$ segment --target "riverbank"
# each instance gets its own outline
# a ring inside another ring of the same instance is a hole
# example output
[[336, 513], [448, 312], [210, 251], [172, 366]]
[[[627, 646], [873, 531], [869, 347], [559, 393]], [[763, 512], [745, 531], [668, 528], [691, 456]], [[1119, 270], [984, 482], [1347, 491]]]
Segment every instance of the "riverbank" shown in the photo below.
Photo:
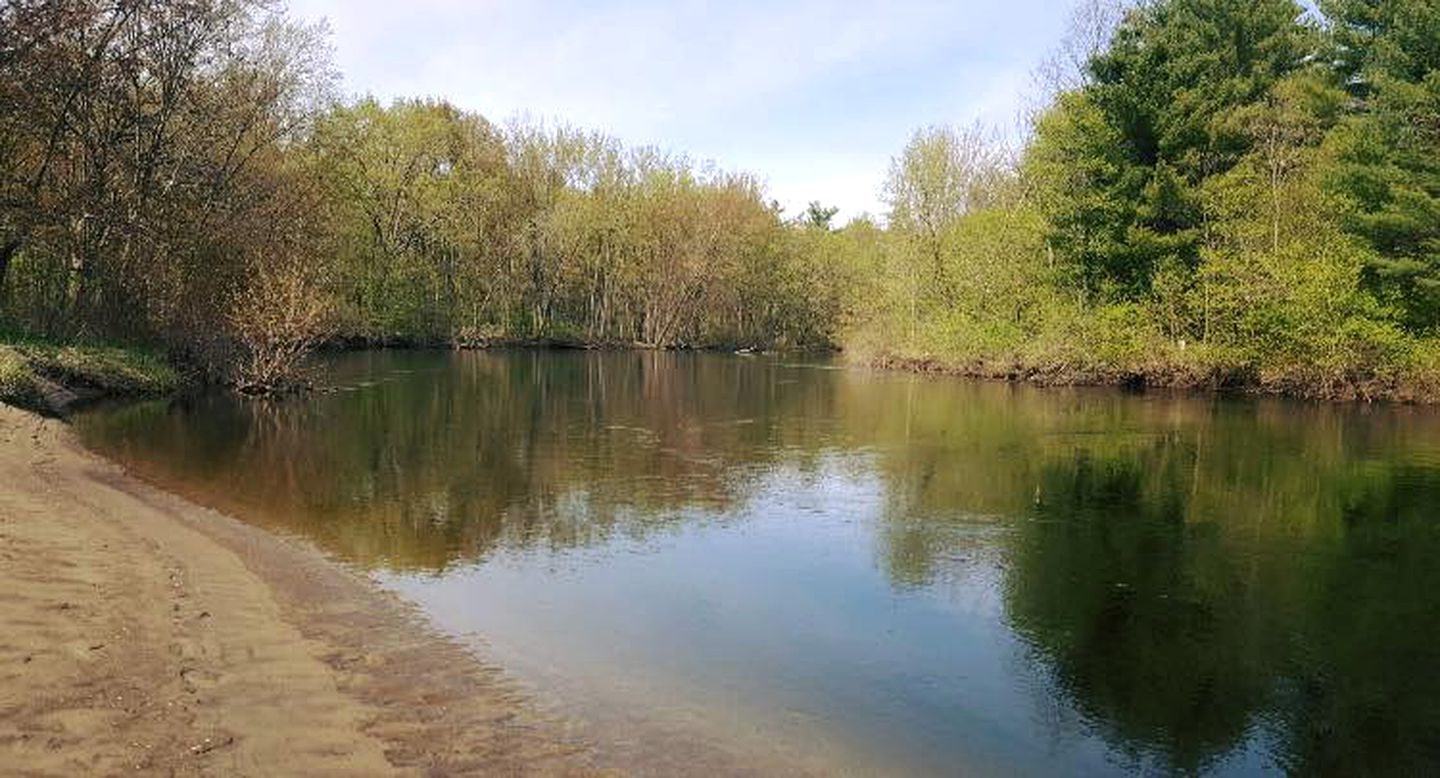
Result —
[[103, 398], [160, 396], [178, 391], [186, 382], [182, 374], [158, 353], [140, 349], [94, 345], [67, 345], [35, 340], [0, 341], [0, 402], [50, 415], [59, 415], [80, 404]]
[[846, 361], [859, 367], [1033, 385], [1044, 387], [1085, 386], [1154, 389], [1282, 397], [1303, 400], [1342, 402], [1384, 402], [1402, 404], [1440, 404], [1440, 376], [1426, 371], [1396, 372], [1390, 375], [1371, 373], [1357, 375], [1313, 369], [1261, 370], [1247, 367], [1206, 364], [1198, 360], [1171, 360], [1160, 357], [1148, 362], [1120, 365], [1078, 361], [1053, 361], [1033, 364], [1020, 360], [999, 360], [952, 358], [894, 354], [887, 351], [849, 351]]
[[[1156, 354], [1153, 358], [1115, 362], [1086, 358], [1030, 360], [901, 353], [859, 343], [843, 350], [830, 348], [847, 363], [859, 367], [1042, 386], [1098, 386], [1274, 396], [1317, 401], [1440, 404], [1440, 370], [1410, 366], [1357, 372], [1335, 371], [1303, 366], [1265, 369], [1208, 358], [1199, 351]], [[75, 346], [38, 342], [0, 343], [0, 402], [51, 416], [61, 416], [75, 408], [96, 400], [170, 395], [196, 383], [156, 352], [112, 346]], [[316, 353], [333, 353], [377, 348], [407, 350], [449, 349], [460, 350], [525, 349], [552, 350], [658, 350], [642, 344], [614, 342], [591, 343], [561, 339], [422, 340], [398, 339], [375, 341], [351, 338], [324, 342]], [[747, 348], [702, 347], [677, 350], [743, 354], [770, 353]], [[816, 353], [818, 349], [799, 349], [789, 353]]]
[[0, 405], [0, 558], [4, 593], [0, 605], [0, 762], [34, 775], [147, 773], [191, 775], [360, 774], [580, 774], [592, 772], [584, 748], [557, 723], [532, 712], [524, 697], [458, 645], [437, 635], [400, 601], [301, 543], [286, 541], [138, 482], [80, 447], [64, 424]]

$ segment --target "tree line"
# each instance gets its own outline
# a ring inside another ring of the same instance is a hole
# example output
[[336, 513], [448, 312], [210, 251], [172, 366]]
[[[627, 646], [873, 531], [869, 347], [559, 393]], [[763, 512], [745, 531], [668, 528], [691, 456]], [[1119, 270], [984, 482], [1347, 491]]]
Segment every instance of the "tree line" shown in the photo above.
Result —
[[1440, 318], [1440, 6], [1430, 0], [1329, 0], [1309, 9], [1291, 0], [1092, 0], [1081, 5], [1062, 47], [1039, 71], [1042, 100], [1018, 149], [978, 132], [935, 127], [917, 133], [894, 163], [887, 188], [891, 211], [883, 248], [879, 306], [852, 326], [847, 341], [878, 359], [1039, 380], [1130, 380], [1187, 385], [1235, 385], [1322, 396], [1435, 396]]
[[6, 330], [58, 338], [157, 343], [218, 379], [264, 388], [281, 381], [318, 341], [482, 344], [521, 339], [674, 347], [766, 348], [839, 346], [873, 361], [1036, 379], [1242, 385], [1322, 395], [1420, 395], [1440, 385], [1440, 80], [1440, 9], [1430, 0], [1329, 0], [1309, 9], [1291, 0], [1084, 0], [1057, 52], [1037, 70], [1037, 95], [1020, 144], [980, 127], [921, 129], [895, 158], [883, 189], [888, 213], [834, 226], [835, 210], [818, 205], [788, 217], [754, 178], [563, 125], [497, 123], [437, 100], [339, 99], [323, 28], [296, 22], [269, 0], [13, 0], [0, 8], [0, 322]]
[[601, 134], [530, 122], [501, 126], [437, 100], [338, 100], [323, 29], [290, 20], [281, 6], [261, 0], [17, 0], [0, 7], [0, 299], [6, 329], [58, 338], [154, 342], [220, 378], [261, 388], [284, 378], [305, 350], [319, 341], [484, 343], [499, 340], [542, 339], [655, 346], [805, 347], [833, 342], [834, 289], [755, 179], [650, 148], [629, 148]]

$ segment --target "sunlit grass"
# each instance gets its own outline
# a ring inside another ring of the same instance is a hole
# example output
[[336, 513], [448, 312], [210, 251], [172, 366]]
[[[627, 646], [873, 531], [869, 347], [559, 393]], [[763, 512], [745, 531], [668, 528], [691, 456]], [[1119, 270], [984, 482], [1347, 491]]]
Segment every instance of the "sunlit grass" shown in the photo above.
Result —
[[66, 344], [30, 338], [10, 336], [0, 340], [0, 401], [28, 409], [49, 410], [45, 387], [51, 385], [79, 393], [107, 396], [155, 395], [174, 391], [180, 387], [184, 377], [160, 354], [150, 350], [106, 345]]

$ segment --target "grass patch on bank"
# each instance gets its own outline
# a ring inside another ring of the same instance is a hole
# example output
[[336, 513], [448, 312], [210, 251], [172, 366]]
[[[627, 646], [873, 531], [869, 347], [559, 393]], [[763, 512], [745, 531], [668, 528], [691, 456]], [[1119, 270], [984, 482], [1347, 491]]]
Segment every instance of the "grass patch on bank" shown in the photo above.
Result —
[[1235, 392], [1331, 401], [1381, 401], [1440, 404], [1440, 339], [1409, 335], [1390, 324], [1347, 320], [1334, 327], [1292, 327], [1279, 334], [1236, 343], [1188, 342], [1165, 335], [1138, 305], [1113, 305], [1089, 309], [1069, 307], [1039, 311], [1023, 324], [971, 318], [962, 313], [941, 312], [908, 327], [902, 318], [877, 319], [847, 335], [845, 352], [850, 362], [874, 367], [1054, 386], [1095, 385]]
[[0, 346], [0, 402], [28, 409], [37, 409], [43, 399], [35, 374], [23, 355], [9, 346]]
[[162, 394], [179, 389], [182, 376], [160, 355], [149, 351], [107, 346], [67, 346], [55, 347], [41, 346], [26, 349], [27, 357], [41, 374], [66, 386], [96, 389], [108, 394]]
[[74, 401], [109, 397], [161, 395], [177, 391], [185, 379], [160, 353], [146, 349], [106, 345], [64, 344], [32, 339], [9, 337], [0, 340], [0, 401], [31, 410], [58, 412]]

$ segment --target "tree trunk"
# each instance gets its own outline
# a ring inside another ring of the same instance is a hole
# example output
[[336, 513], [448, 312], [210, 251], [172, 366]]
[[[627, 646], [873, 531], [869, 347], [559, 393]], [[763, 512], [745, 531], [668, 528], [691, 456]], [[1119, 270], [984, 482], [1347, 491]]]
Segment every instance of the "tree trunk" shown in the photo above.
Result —
[[10, 262], [19, 249], [22, 243], [20, 239], [16, 238], [7, 242], [0, 246], [0, 289], [3, 289], [8, 277], [8, 270]]
[[14, 238], [0, 246], [0, 318], [4, 315], [8, 306], [8, 294], [7, 289], [8, 271], [12, 258], [17, 254], [22, 242], [19, 238]]

